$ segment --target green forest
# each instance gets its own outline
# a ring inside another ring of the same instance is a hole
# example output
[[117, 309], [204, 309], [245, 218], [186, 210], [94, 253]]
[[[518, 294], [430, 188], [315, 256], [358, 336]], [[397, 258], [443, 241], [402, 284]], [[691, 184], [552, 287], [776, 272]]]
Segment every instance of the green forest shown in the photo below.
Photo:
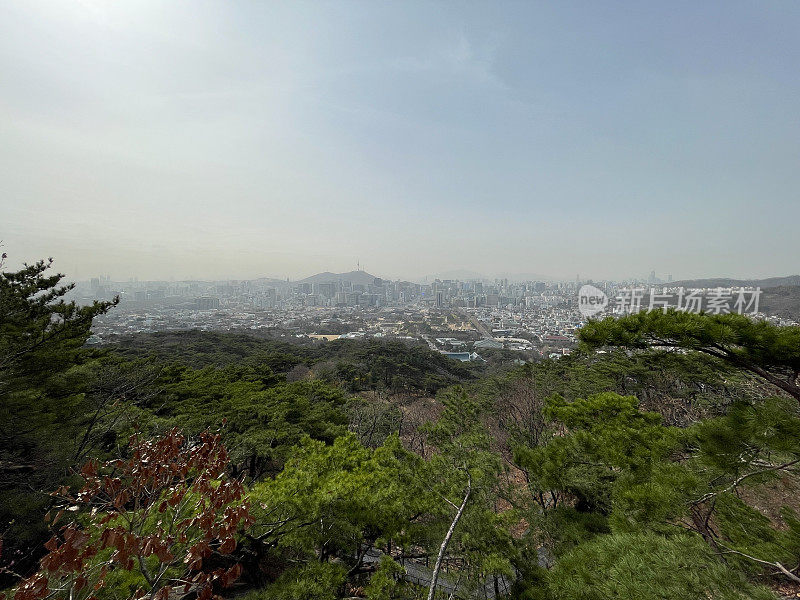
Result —
[[245, 333], [172, 332], [121, 337], [101, 347], [85, 345], [94, 317], [114, 310], [114, 301], [79, 307], [65, 299], [71, 287], [44, 260], [0, 277], [0, 594], [17, 600], [241, 597], [248, 600], [502, 598], [549, 600], [758, 599], [793, 597], [800, 589], [800, 327], [779, 327], [744, 316], [651, 312], [589, 322], [580, 332], [580, 348], [567, 357], [531, 363], [462, 364], [420, 346], [395, 342], [347, 340], [307, 344], [258, 339]]

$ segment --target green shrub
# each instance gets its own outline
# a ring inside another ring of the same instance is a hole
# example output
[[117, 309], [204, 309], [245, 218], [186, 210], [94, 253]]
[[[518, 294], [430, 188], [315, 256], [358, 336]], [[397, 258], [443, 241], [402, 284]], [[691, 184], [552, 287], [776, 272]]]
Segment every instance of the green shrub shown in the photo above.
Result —
[[335, 600], [339, 589], [345, 581], [345, 571], [342, 566], [329, 563], [312, 562], [301, 567], [288, 570], [281, 575], [276, 582], [263, 589], [251, 592], [245, 596], [244, 600]]
[[550, 574], [549, 583], [554, 600], [607, 600], [611, 598], [623, 600], [695, 600], [699, 598], [717, 600], [772, 599], [776, 598], [765, 588], [753, 586], [711, 554], [707, 546], [698, 535], [679, 535], [669, 538], [650, 533], [636, 534], [616, 534], [599, 536], [573, 550], [560, 560]]

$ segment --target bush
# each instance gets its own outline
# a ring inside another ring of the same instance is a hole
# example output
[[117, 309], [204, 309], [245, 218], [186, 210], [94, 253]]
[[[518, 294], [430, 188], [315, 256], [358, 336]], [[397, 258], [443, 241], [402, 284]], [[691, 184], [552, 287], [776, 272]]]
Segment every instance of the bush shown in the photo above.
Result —
[[554, 600], [605, 600], [612, 598], [623, 600], [694, 600], [704, 598], [716, 600], [776, 599], [766, 588], [753, 586], [709, 553], [708, 547], [698, 535], [680, 535], [669, 538], [650, 533], [602, 535], [576, 548], [559, 561], [549, 575], [549, 584]]
[[378, 568], [372, 576], [369, 583], [365, 589], [366, 597], [370, 600], [392, 600], [398, 598], [398, 591], [402, 584], [395, 578], [404, 572], [401, 566], [388, 556], [383, 555]]
[[276, 582], [263, 589], [251, 592], [245, 596], [243, 600], [337, 600], [337, 591], [343, 584], [345, 580], [345, 571], [342, 566], [329, 563], [312, 562], [302, 567], [288, 570], [281, 575]]

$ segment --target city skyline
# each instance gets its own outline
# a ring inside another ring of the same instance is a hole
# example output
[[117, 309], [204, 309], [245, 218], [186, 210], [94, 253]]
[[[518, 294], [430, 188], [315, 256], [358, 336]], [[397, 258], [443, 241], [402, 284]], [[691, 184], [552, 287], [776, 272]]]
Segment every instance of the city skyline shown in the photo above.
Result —
[[[43, 255], [26, 259], [16, 256], [8, 256], [4, 265], [8, 268], [18, 268], [24, 264], [32, 264], [38, 260], [53, 259], [53, 268], [64, 275], [68, 281], [81, 281], [86, 282], [102, 276], [116, 282], [139, 281], [143, 282], [176, 281], [222, 281], [239, 280], [244, 281], [267, 280], [298, 282], [327, 274], [340, 276], [361, 271], [371, 276], [389, 281], [431, 282], [435, 280], [490, 281], [506, 279], [517, 282], [533, 281], [554, 282], [597, 281], [647, 281], [655, 277], [657, 283], [670, 283], [674, 281], [712, 279], [751, 280], [791, 278], [799, 275], [795, 272], [732, 276], [727, 273], [714, 273], [703, 276], [687, 277], [654, 269], [615, 277], [601, 277], [586, 273], [559, 276], [540, 271], [512, 272], [501, 270], [494, 272], [480, 272], [464, 268], [459, 268], [419, 275], [392, 275], [377, 269], [368, 269], [358, 263], [353, 268], [337, 271], [308, 268], [287, 273], [272, 273], [267, 270], [260, 273], [237, 276], [223, 271], [216, 276], [204, 276], [192, 273], [181, 275], [170, 273], [166, 275], [151, 277], [121, 272], [113, 267], [108, 271], [95, 271], [87, 272], [76, 265], [71, 269], [56, 257]], [[7, 252], [7, 245], [0, 239], [0, 250]]]
[[293, 286], [300, 284], [326, 284], [334, 282], [353, 282], [367, 285], [377, 281], [388, 283], [410, 283], [418, 285], [430, 285], [436, 283], [501, 283], [522, 284], [539, 283], [554, 285], [598, 282], [616, 284], [622, 283], [671, 286], [692, 285], [703, 288], [759, 285], [764, 284], [771, 287], [785, 285], [792, 286], [800, 284], [800, 275], [791, 275], [762, 278], [740, 278], [720, 277], [688, 279], [675, 277], [671, 274], [658, 273], [654, 270], [645, 275], [638, 275], [617, 279], [601, 279], [577, 275], [573, 278], [558, 278], [532, 273], [515, 274], [503, 273], [492, 276], [464, 270], [439, 273], [416, 278], [386, 277], [360, 269], [338, 273], [326, 271], [302, 277], [284, 277], [264, 276], [252, 278], [224, 277], [220, 278], [170, 277], [158, 279], [144, 279], [137, 277], [114, 277], [108, 274], [96, 274], [86, 277], [70, 277], [65, 275], [65, 281], [104, 286], [108, 284], [150, 284], [159, 285], [175, 283], [213, 283], [248, 282], [260, 285]]

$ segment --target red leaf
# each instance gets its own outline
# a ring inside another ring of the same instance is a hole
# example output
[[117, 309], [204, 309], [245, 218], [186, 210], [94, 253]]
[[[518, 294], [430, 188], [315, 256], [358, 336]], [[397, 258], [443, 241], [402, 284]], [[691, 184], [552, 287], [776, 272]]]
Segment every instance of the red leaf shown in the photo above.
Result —
[[219, 552], [222, 554], [229, 554], [235, 550], [236, 544], [234, 538], [230, 537], [223, 541], [219, 548]]
[[168, 563], [174, 559], [174, 555], [165, 547], [159, 547], [155, 552], [159, 560], [163, 563]]
[[44, 544], [44, 547], [51, 552], [55, 551], [57, 549], [58, 545], [58, 540], [54, 535], [48, 542]]

